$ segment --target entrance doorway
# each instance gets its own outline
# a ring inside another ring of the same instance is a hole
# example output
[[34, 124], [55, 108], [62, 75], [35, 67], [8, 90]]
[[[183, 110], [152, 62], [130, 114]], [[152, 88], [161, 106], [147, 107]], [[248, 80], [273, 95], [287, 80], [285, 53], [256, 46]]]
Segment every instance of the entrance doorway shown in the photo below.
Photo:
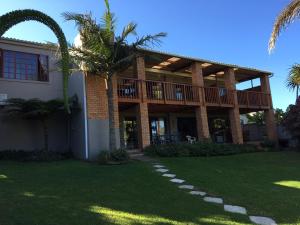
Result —
[[228, 143], [232, 142], [231, 132], [230, 127], [230, 123], [228, 119], [229, 118], [209, 118], [209, 124], [210, 134], [212, 138], [213, 141], [217, 143]]
[[183, 118], [177, 118], [177, 127], [179, 135], [180, 141], [187, 141], [186, 136], [198, 137], [197, 136], [197, 131], [196, 122], [196, 118], [189, 117], [191, 118], [185, 117], [186, 118], [181, 117]]
[[166, 119], [162, 117], [151, 117], [150, 120], [150, 134], [151, 142], [153, 143], [159, 141], [163, 141], [164, 138], [167, 133], [167, 128]]
[[125, 118], [124, 121], [124, 125], [123, 123], [124, 129], [123, 137], [124, 139], [124, 145], [125, 149], [134, 149], [138, 148], [138, 144], [137, 127], [137, 123], [136, 118]]

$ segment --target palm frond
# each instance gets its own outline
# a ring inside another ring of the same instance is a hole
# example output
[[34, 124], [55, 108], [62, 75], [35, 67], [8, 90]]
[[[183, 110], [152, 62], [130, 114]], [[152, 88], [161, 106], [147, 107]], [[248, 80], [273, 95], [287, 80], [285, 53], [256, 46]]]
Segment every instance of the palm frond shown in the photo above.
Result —
[[161, 44], [161, 38], [167, 36], [167, 34], [163, 32], [153, 35], [147, 35], [140, 37], [142, 38], [137, 38], [137, 40], [131, 45], [135, 48], [144, 47], [152, 48], [151, 47], [157, 46]]
[[121, 37], [121, 41], [125, 41], [128, 36], [131, 35], [137, 35], [136, 31], [137, 25], [137, 24], [132, 22], [130, 23], [126, 26], [123, 29]]
[[291, 23], [297, 18], [300, 16], [300, 0], [293, 0], [280, 14], [277, 18], [273, 27], [273, 30], [269, 41], [269, 45], [268, 49], [270, 53], [275, 47], [276, 42], [281, 31], [285, 29]]
[[293, 91], [298, 87], [300, 86], [300, 64], [295, 64], [290, 68], [289, 72], [288, 77], [286, 81], [286, 84], [287, 88]]
[[111, 12], [109, 2], [108, 0], [105, 0], [106, 10], [103, 15], [102, 18], [102, 24], [104, 28], [105, 26], [105, 29], [114, 35], [115, 32], [116, 22], [115, 14]]

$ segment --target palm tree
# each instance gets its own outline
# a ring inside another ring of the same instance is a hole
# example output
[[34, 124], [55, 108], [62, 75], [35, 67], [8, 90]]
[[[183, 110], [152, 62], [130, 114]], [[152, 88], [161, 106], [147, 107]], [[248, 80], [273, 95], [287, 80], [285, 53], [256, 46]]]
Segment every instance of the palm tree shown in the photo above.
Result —
[[289, 76], [288, 76], [286, 84], [289, 89], [293, 91], [296, 89], [296, 100], [299, 96], [299, 92], [300, 80], [300, 64], [295, 64], [290, 68], [289, 72]]
[[269, 42], [269, 52], [270, 52], [275, 48], [275, 44], [281, 31], [285, 29], [288, 25], [294, 21], [295, 19], [300, 17], [300, 0], [292, 0], [290, 4], [283, 10], [277, 18], [273, 27], [273, 29]]
[[134, 42], [128, 44], [128, 37], [131, 35], [136, 36], [136, 32], [137, 24], [131, 22], [126, 26], [123, 29], [122, 33], [118, 36], [116, 36], [116, 22], [114, 14], [110, 10], [109, 1], [105, 0], [106, 9], [99, 24], [90, 14], [64, 13], [63, 16], [68, 21], [74, 21], [79, 33], [80, 37], [81, 46], [73, 46], [70, 48], [70, 52], [75, 62], [86, 75], [91, 75], [91, 74], [104, 77], [107, 81], [108, 111], [109, 109], [109, 149], [112, 150], [116, 149], [115, 130], [115, 121], [113, 115], [114, 108], [113, 93], [113, 79], [117, 73], [127, 69], [137, 57], [139, 48], [152, 46], [160, 43], [160, 38], [165, 37], [166, 33], [159, 33], [155, 35], [146, 35], [141, 37], [137, 37]]

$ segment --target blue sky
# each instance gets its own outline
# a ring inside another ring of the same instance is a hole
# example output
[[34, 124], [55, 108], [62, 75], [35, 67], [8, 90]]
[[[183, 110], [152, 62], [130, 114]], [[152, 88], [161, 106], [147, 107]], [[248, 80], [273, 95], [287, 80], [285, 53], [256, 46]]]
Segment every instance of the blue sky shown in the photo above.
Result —
[[[168, 37], [163, 40], [163, 44], [157, 49], [164, 51], [228, 63], [257, 68], [273, 72], [275, 76], [271, 77], [271, 84], [274, 107], [285, 109], [290, 104], [295, 102], [295, 94], [285, 88], [285, 82], [288, 70], [293, 63], [300, 62], [300, 47], [299, 43], [300, 33], [300, 21], [295, 21], [280, 37], [275, 50], [273, 54], [269, 55], [267, 49], [267, 45], [274, 21], [279, 12], [291, 1], [287, 0], [225, 0], [153, 0], [149, 1], [135, 0], [111, 0], [111, 7], [117, 16], [119, 29], [132, 20], [139, 24], [138, 31], [140, 35], [157, 33], [162, 31], [168, 33]], [[30, 8], [40, 10], [51, 16], [60, 24], [68, 39], [71, 43], [76, 35], [76, 30], [72, 22], [67, 22], [61, 17], [61, 13], [67, 11], [84, 13], [91, 11], [95, 17], [99, 18], [103, 12], [104, 4], [102, 0], [42, 0], [1, 0], [0, 15], [12, 10]], [[48, 28], [35, 22], [26, 22], [18, 25], [7, 32], [5, 36], [34, 41], [49, 41], [56, 42], [56, 38]]]

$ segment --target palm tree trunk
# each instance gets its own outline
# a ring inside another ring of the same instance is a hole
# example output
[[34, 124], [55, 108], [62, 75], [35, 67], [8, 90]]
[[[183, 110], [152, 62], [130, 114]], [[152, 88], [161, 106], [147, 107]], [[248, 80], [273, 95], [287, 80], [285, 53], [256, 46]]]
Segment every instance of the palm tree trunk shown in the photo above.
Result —
[[42, 120], [42, 123], [44, 135], [44, 150], [47, 151], [48, 151], [48, 136], [49, 138], [48, 127], [47, 122], [46, 120]]
[[108, 76], [107, 84], [108, 88], [107, 87], [108, 105], [109, 123], [109, 151], [116, 150], [117, 147], [116, 138], [115, 120], [114, 115], [114, 105], [113, 82], [112, 75]]

